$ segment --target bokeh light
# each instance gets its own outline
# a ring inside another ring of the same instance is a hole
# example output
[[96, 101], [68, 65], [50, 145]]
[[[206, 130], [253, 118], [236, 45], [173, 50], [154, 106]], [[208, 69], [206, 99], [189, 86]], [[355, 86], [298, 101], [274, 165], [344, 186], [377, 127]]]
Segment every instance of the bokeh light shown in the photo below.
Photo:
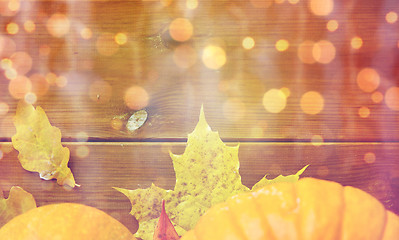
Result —
[[375, 162], [376, 160], [376, 156], [373, 152], [369, 152], [365, 154], [364, 157], [364, 161], [369, 164], [371, 164]]
[[392, 110], [397, 111], [399, 111], [399, 87], [391, 87], [386, 91], [385, 96], [385, 102], [388, 107]]
[[226, 100], [223, 105], [223, 112], [225, 119], [227, 119], [234, 122], [237, 121], [242, 120], [245, 115], [246, 111], [246, 107], [245, 105], [240, 99], [236, 98], [230, 98]]
[[37, 95], [35, 93], [29, 92], [27, 93], [26, 93], [24, 97], [24, 101], [29, 104], [33, 104], [36, 103], [37, 99]]
[[18, 33], [19, 31], [19, 25], [16, 23], [12, 22], [8, 24], [7, 23], [6, 29], [7, 33], [11, 35], [14, 35]]
[[92, 38], [93, 32], [92, 34], [92, 30], [90, 28], [84, 27], [85, 28], [81, 29], [80, 34], [82, 38], [87, 40]]
[[49, 83], [47, 84], [54, 85], [55, 85], [57, 80], [57, 75], [55, 73], [51, 72], [47, 73], [45, 77], [47, 82]]
[[326, 26], [328, 31], [333, 32], [337, 30], [339, 26], [339, 25], [337, 20], [330, 20], [328, 21]]
[[299, 58], [302, 62], [307, 64], [311, 64], [315, 63], [315, 60], [313, 56], [313, 50], [314, 42], [309, 40], [307, 40], [303, 42], [298, 46], [298, 50], [297, 54]]
[[363, 106], [359, 108], [358, 113], [361, 118], [368, 118], [370, 114], [370, 109], [367, 107]]
[[213, 45], [209, 45], [204, 48], [202, 55], [202, 60], [205, 66], [211, 69], [216, 69], [214, 70], [221, 68], [226, 62], [226, 54], [223, 48]]
[[31, 20], [28, 20], [24, 22], [24, 28], [26, 32], [31, 33], [35, 31], [36, 27], [35, 23]]
[[148, 105], [149, 101], [149, 96], [147, 92], [143, 87], [139, 86], [132, 86], [126, 90], [124, 97], [124, 101], [126, 106], [133, 110], [139, 110], [144, 108]]
[[270, 89], [264, 94], [262, 104], [263, 102], [263, 105], [266, 110], [267, 111], [271, 113], [278, 113], [282, 111], [286, 106], [287, 102], [287, 98], [283, 91], [279, 89]]
[[9, 0], [8, 3], [8, 9], [11, 11], [15, 12], [19, 11], [20, 7], [20, 0]]
[[313, 135], [311, 138], [311, 144], [314, 146], [319, 146], [323, 144], [324, 140], [322, 136], [320, 135]]
[[90, 153], [90, 148], [89, 150], [88, 146], [78, 146], [76, 149], [76, 156], [80, 158], [84, 158], [88, 156]]
[[326, 40], [322, 40], [314, 44], [312, 51], [313, 57], [316, 61], [323, 64], [327, 64], [331, 62], [335, 57], [336, 53], [336, 50], [334, 46], [330, 41]]
[[17, 76], [17, 77], [11, 80], [10, 81], [8, 87], [8, 88], [10, 95], [16, 99], [20, 99], [24, 98], [27, 93], [31, 91], [32, 87], [32, 85], [30, 79], [24, 76]]
[[39, 54], [42, 56], [47, 56], [51, 53], [51, 49], [50, 46], [49, 46], [46, 44], [42, 44], [39, 48]]
[[67, 86], [68, 82], [68, 79], [64, 76], [58, 76], [56, 79], [55, 83], [57, 87], [61, 88], [65, 88], [63, 87]]
[[258, 8], [266, 8], [270, 7], [273, 3], [273, 0], [250, 0], [251, 3], [253, 7]]
[[193, 33], [193, 26], [189, 20], [185, 18], [176, 18], [170, 23], [169, 28], [169, 33], [172, 38], [176, 41], [183, 42], [188, 40], [192, 37]]
[[59, 38], [64, 36], [69, 32], [70, 28], [70, 22], [68, 18], [63, 14], [59, 13], [55, 13], [47, 20], [46, 27], [49, 34], [55, 37], [57, 37]]
[[245, 37], [242, 42], [242, 44], [243, 48], [248, 50], [253, 48], [255, 46], [255, 42], [253, 38], [248, 36], [249, 37]]
[[111, 56], [117, 52], [119, 48], [119, 45], [115, 42], [114, 37], [114, 35], [110, 33], [102, 33], [97, 39], [96, 44], [96, 48], [98, 52], [98, 53], [104, 56]]
[[88, 92], [89, 97], [92, 101], [100, 103], [104, 103], [108, 102], [111, 98], [112, 94], [112, 86], [107, 82], [103, 80], [97, 80], [90, 84], [89, 89], [89, 94]]
[[278, 40], [275, 44], [275, 47], [278, 51], [283, 52], [281, 51], [285, 51], [287, 50], [289, 46], [289, 42], [288, 41], [284, 39], [282, 39]]
[[383, 101], [384, 97], [384, 96], [380, 91], [376, 91], [372, 93], [371, 98], [374, 103], [379, 103]]
[[112, 119], [110, 123], [111, 127], [112, 128], [116, 130], [121, 130], [121, 129], [123, 126], [123, 121], [121, 119], [115, 118], [116, 119]]
[[281, 91], [286, 97], [287, 99], [291, 94], [291, 90], [290, 89], [286, 87], [283, 87], [280, 89]]
[[8, 104], [4, 102], [0, 102], [0, 116], [2, 116], [8, 113], [9, 109], [9, 105]]
[[371, 68], [364, 68], [358, 73], [357, 78], [357, 83], [359, 88], [365, 92], [371, 93], [372, 92], [377, 89], [380, 83], [380, 77], [378, 73], [375, 69]]
[[119, 45], [123, 45], [127, 43], [128, 39], [127, 35], [124, 33], [117, 33], [115, 36], [115, 42]]
[[18, 75], [24, 75], [30, 71], [32, 67], [33, 61], [31, 56], [26, 52], [15, 52], [15, 53], [11, 55], [10, 59], [12, 63], [12, 67], [17, 71]]
[[385, 17], [385, 18], [387, 22], [388, 23], [392, 24], [396, 22], [398, 19], [398, 14], [396, 12], [392, 11], [391, 11], [387, 13]]
[[298, 3], [300, 0], [288, 0], [289, 3], [294, 5]]
[[324, 100], [323, 96], [319, 93], [315, 91], [309, 91], [302, 95], [300, 102], [300, 106], [302, 110], [304, 113], [314, 115], [319, 113], [323, 110], [324, 106]]
[[334, 7], [334, 1], [332, 0], [310, 0], [309, 2], [309, 6], [312, 13], [317, 16], [326, 16], [330, 14], [333, 11]]
[[198, 6], [198, 0], [186, 0], [186, 7], [191, 10], [196, 9]]
[[195, 49], [189, 45], [185, 44], [177, 46], [174, 50], [173, 54], [173, 58], [174, 62], [179, 68], [185, 69], [189, 68], [195, 64], [197, 60], [197, 54]]
[[14, 41], [10, 38], [6, 36], [1, 36], [0, 34], [0, 56], [1, 58], [10, 57], [16, 50], [16, 45]]
[[5, 73], [4, 74], [7, 79], [12, 80], [10, 79], [15, 79], [18, 75], [17, 71], [14, 68], [10, 67], [5, 69]]
[[355, 38], [354, 36], [351, 40], [351, 47], [354, 49], [360, 49], [362, 47], [363, 43], [363, 42], [362, 38], [361, 38], [357, 36]]
[[83, 131], [81, 131], [75, 134], [77, 135], [75, 136], [77, 141], [80, 142], [87, 142], [89, 137], [88, 133]]
[[48, 92], [49, 88], [49, 84], [44, 76], [40, 74], [36, 73], [34, 74], [32, 74], [29, 78], [32, 84], [32, 92], [39, 96], [43, 96], [44, 95]]

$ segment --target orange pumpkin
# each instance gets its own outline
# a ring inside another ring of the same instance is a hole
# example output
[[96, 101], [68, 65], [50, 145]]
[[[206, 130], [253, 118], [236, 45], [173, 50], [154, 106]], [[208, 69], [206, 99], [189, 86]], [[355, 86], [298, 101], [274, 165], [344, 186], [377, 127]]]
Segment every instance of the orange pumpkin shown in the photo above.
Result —
[[304, 178], [295, 183], [282, 183], [272, 184], [253, 192], [238, 195], [209, 209], [200, 219], [195, 228], [184, 235], [181, 240], [210, 240], [214, 239], [223, 240], [247, 240], [270, 239], [274, 240], [307, 239], [328, 239], [363, 240], [372, 239], [395, 240], [399, 239], [399, 217], [386, 209], [378, 200], [362, 190], [348, 186], [344, 187], [336, 182], [308, 178]]
[[25, 213], [17, 216], [3, 226], [0, 230], [0, 240], [26, 240], [30, 239], [45, 240], [49, 239], [56, 240], [78, 240], [82, 239], [89, 240], [107, 240], [111, 239], [116, 240], [134, 240], [135, 238], [125, 226], [104, 212], [95, 208], [80, 204], [72, 203], [61, 203], [48, 205], [32, 209]]

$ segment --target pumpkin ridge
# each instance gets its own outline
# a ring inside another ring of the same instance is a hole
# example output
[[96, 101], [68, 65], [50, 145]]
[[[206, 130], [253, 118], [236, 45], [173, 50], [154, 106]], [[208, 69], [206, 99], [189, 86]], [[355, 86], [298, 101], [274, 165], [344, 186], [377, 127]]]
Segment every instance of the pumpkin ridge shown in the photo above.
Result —
[[[243, 231], [242, 227], [237, 218], [238, 216], [233, 211], [229, 210], [228, 213], [228, 215], [231, 217], [229, 218], [232, 223], [236, 228], [240, 238], [244, 240], [250, 240], [252, 239], [247, 239], [245, 235], [244, 230]], [[227, 203], [226, 205], [230, 210], [230, 207]]]
[[[263, 224], [261, 225], [268, 229], [267, 230], [266, 232], [270, 234], [268, 235], [271, 235], [271, 239], [275, 239], [276, 237], [272, 230], [271, 232], [271, 227], [268, 222], [266, 218], [263, 214], [259, 214], [262, 223]], [[256, 209], [260, 209], [261, 208], [260, 203], [257, 202], [252, 193], [251, 194], [251, 199], [252, 201], [256, 207]]]

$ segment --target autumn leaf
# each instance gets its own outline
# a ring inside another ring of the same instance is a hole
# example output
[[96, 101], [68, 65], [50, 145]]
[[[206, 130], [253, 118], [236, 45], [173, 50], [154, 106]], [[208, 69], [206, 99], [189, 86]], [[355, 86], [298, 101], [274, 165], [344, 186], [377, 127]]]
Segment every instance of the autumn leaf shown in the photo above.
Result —
[[[162, 210], [158, 203], [164, 199], [166, 203], [167, 213], [174, 225], [178, 234], [183, 235], [185, 231], [193, 228], [202, 214], [213, 205], [223, 201], [232, 196], [242, 192], [252, 190], [242, 184], [239, 172], [239, 164], [238, 153], [239, 145], [230, 147], [224, 144], [220, 138], [218, 132], [213, 132], [206, 121], [202, 107], [201, 109], [199, 121], [193, 132], [189, 134], [186, 149], [182, 155], [177, 155], [170, 152], [176, 176], [176, 183], [173, 190], [166, 190], [158, 187], [153, 184], [147, 189], [126, 190], [128, 189], [114, 188], [128, 197], [132, 205], [132, 209], [130, 213], [139, 221], [139, 227], [136, 236], [145, 240], [150, 240], [156, 226], [158, 217]], [[301, 173], [308, 167], [306, 166], [294, 175], [286, 176], [280, 176], [275, 179], [269, 180], [265, 177], [260, 180], [253, 188], [261, 187], [272, 182], [297, 181]]]
[[165, 207], [165, 200], [163, 200], [162, 203], [162, 208], [161, 212], [155, 231], [154, 230], [153, 240], [176, 240], [180, 239], [180, 238], [177, 233], [166, 212]]
[[68, 165], [70, 153], [68, 148], [62, 146], [61, 141], [61, 133], [59, 129], [51, 125], [43, 109], [39, 106], [35, 109], [32, 105], [21, 101], [18, 105], [14, 122], [16, 129], [16, 133], [12, 138], [12, 143], [14, 148], [19, 151], [18, 158], [23, 168], [26, 170], [39, 173], [41, 178], [47, 180], [55, 178], [58, 184], [72, 187], [79, 186], [75, 182], [73, 175]]
[[16, 216], [25, 212], [33, 208], [36, 208], [36, 203], [32, 195], [24, 190], [20, 187], [15, 186], [10, 189], [9, 197], [6, 199], [3, 198], [3, 196], [0, 196], [0, 228], [9, 221]]

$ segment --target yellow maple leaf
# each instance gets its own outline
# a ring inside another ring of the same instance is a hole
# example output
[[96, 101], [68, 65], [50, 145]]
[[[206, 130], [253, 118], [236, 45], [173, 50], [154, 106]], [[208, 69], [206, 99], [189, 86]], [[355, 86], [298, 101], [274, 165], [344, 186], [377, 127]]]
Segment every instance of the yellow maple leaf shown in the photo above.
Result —
[[61, 185], [66, 185], [71, 187], [80, 186], [75, 183], [73, 175], [68, 165], [70, 153], [68, 148], [62, 146], [61, 141], [61, 133], [59, 129], [51, 125], [43, 109], [39, 106], [35, 109], [32, 105], [21, 101], [18, 105], [15, 117], [14, 118], [14, 124], [16, 128], [16, 133], [12, 138], [12, 143], [14, 148], [19, 151], [18, 158], [23, 168], [26, 170], [39, 173], [41, 178], [46, 180], [57, 179], [57, 183]]
[[[153, 184], [149, 188], [143, 189], [130, 190], [119, 188], [114, 188], [129, 198], [132, 205], [132, 209], [130, 213], [139, 221], [139, 228], [135, 236], [147, 240], [152, 239], [157, 220], [161, 212], [160, 202], [164, 199], [168, 211], [167, 213], [175, 226], [179, 235], [183, 235], [185, 231], [193, 228], [202, 214], [209, 208], [215, 204], [224, 201], [228, 198], [241, 192], [250, 191], [250, 189], [242, 184], [239, 172], [239, 164], [238, 153], [239, 145], [230, 147], [224, 144], [220, 138], [218, 132], [213, 132], [206, 121], [203, 110], [201, 107], [199, 121], [193, 132], [189, 134], [186, 149], [182, 155], [169, 154], [172, 159], [176, 177], [176, 183], [173, 190], [166, 190], [158, 187]], [[297, 181], [301, 173], [305, 170], [307, 165], [296, 174], [288, 176], [280, 176], [275, 179], [269, 180], [265, 177], [260, 180], [253, 188], [254, 189], [276, 181]]]
[[36, 207], [36, 203], [32, 195], [21, 188], [21, 187], [15, 186], [10, 189], [9, 197], [6, 199], [3, 198], [3, 196], [0, 196], [0, 228], [9, 221], [16, 216]]

